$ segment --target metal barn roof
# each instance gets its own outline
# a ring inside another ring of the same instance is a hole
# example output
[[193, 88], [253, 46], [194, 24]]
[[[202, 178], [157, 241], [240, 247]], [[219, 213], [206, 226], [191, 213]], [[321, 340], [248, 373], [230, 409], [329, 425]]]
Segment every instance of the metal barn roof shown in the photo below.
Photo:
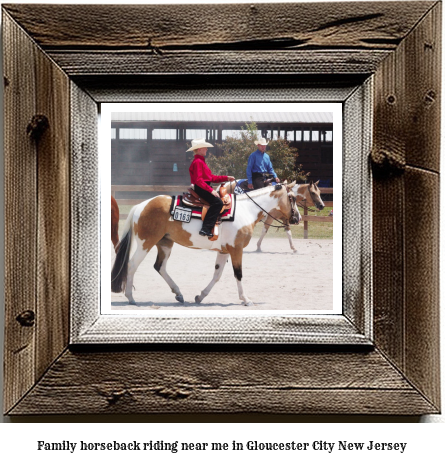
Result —
[[329, 112], [229, 112], [112, 112], [111, 117], [112, 121], [120, 122], [155, 121], [164, 121], [223, 122], [235, 122], [244, 124], [251, 121], [276, 123], [280, 122], [287, 123], [333, 123], [333, 113]]

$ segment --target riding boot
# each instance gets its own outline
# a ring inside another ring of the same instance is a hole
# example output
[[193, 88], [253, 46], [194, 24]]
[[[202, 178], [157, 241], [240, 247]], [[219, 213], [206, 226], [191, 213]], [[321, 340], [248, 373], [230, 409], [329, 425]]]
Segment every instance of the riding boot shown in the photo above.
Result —
[[213, 237], [213, 233], [212, 232], [207, 230], [207, 229], [203, 227], [199, 232], [199, 235], [203, 236], [212, 237]]

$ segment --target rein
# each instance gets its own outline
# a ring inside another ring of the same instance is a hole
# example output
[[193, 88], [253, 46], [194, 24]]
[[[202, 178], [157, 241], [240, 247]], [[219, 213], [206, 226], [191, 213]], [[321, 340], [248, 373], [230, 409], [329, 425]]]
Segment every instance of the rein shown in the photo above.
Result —
[[[276, 226], [269, 224], [267, 225], [277, 228], [284, 228], [288, 226], [289, 225], [272, 216], [250, 197], [246, 191], [244, 191], [244, 192], [251, 201], [256, 205], [264, 212], [274, 220], [282, 224], [284, 226]], [[263, 220], [259, 220], [265, 224], [268, 224]], [[293, 211], [292, 205], [291, 204], [292, 213]]]
[[308, 206], [301, 203], [297, 203], [298, 206], [302, 208], [306, 208], [308, 211], [316, 213], [319, 211], [309, 207]]

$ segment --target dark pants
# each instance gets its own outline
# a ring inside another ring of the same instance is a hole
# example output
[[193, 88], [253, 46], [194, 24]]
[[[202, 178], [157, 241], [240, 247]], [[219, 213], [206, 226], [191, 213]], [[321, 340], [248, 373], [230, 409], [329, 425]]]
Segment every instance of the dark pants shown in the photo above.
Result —
[[207, 201], [210, 205], [210, 206], [203, 222], [202, 229], [208, 232], [211, 232], [223, 207], [223, 202], [220, 197], [216, 197], [209, 192], [201, 188], [195, 184], [194, 187], [195, 192], [203, 199]]
[[252, 172], [252, 182], [254, 189], [258, 189], [264, 187], [265, 187], [263, 173], [254, 172], [253, 174]]

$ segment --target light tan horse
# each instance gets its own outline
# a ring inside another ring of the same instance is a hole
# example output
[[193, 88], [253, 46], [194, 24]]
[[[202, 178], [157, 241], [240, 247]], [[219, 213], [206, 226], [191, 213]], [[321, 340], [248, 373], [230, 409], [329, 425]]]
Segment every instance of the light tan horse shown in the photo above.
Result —
[[[314, 207], [321, 211], [325, 206], [321, 198], [321, 194], [318, 185], [319, 181], [315, 182], [311, 181], [310, 183], [304, 184], [295, 184], [292, 189], [297, 198], [297, 201], [305, 201], [308, 207]], [[262, 252], [261, 248], [261, 244], [274, 219], [277, 219], [284, 222], [285, 226], [284, 228], [287, 234], [290, 246], [294, 253], [298, 251], [293, 244], [290, 225], [284, 217], [281, 211], [274, 209], [270, 213], [264, 221], [264, 226], [260, 238], [257, 243], [257, 248], [256, 252]], [[237, 183], [237, 181], [225, 183], [228, 193], [233, 193]]]
[[[130, 304], [136, 304], [132, 294], [134, 274], [145, 257], [153, 246], [157, 246], [158, 254], [154, 267], [170, 287], [177, 301], [184, 303], [184, 297], [178, 287], [167, 273], [166, 267], [174, 242], [189, 248], [213, 250], [217, 252], [214, 275], [212, 281], [194, 300], [199, 304], [209, 293], [221, 276], [225, 265], [230, 255], [240, 298], [245, 305], [253, 305], [252, 301], [245, 294], [242, 284], [242, 259], [243, 249], [249, 244], [255, 225], [271, 211], [279, 209], [285, 220], [292, 224], [298, 224], [301, 218], [296, 203], [296, 196], [293, 191], [295, 182], [289, 185], [272, 186], [259, 189], [247, 195], [238, 195], [236, 201], [236, 213], [233, 221], [226, 221], [221, 224], [218, 239], [213, 242], [198, 234], [202, 224], [201, 219], [192, 219], [189, 223], [173, 220], [171, 213], [172, 196], [163, 195], [147, 200], [132, 208], [125, 223], [111, 275], [111, 291], [117, 293], [124, 292]], [[189, 266], [200, 266], [195, 261]]]
[[119, 240], [118, 232], [119, 224], [119, 208], [117, 203], [114, 197], [112, 195], [111, 198], [111, 240], [115, 249], [115, 251], [117, 251], [117, 247]]

